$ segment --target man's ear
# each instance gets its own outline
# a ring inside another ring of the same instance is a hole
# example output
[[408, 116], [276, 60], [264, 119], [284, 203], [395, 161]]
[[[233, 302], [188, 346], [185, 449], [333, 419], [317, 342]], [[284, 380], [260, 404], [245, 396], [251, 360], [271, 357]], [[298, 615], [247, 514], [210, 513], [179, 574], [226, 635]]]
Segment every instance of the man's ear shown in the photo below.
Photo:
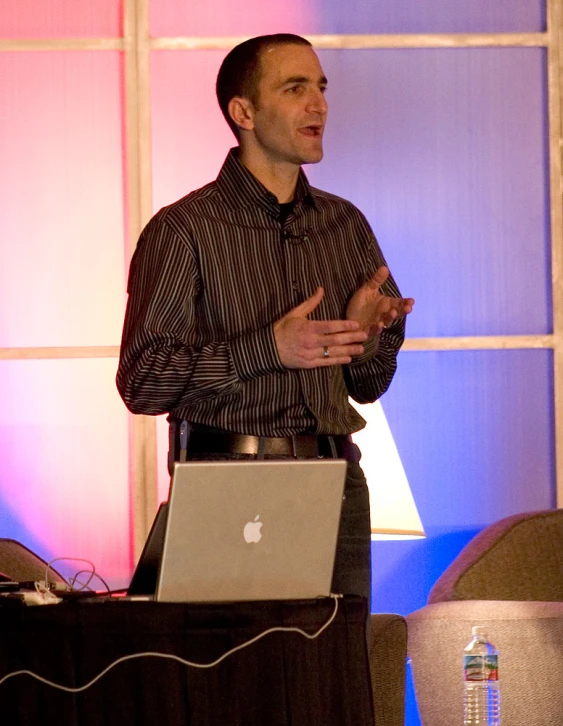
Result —
[[233, 97], [229, 102], [228, 107], [228, 111], [235, 124], [242, 130], [252, 130], [254, 126], [253, 117], [253, 108], [252, 104], [248, 99], [240, 97]]

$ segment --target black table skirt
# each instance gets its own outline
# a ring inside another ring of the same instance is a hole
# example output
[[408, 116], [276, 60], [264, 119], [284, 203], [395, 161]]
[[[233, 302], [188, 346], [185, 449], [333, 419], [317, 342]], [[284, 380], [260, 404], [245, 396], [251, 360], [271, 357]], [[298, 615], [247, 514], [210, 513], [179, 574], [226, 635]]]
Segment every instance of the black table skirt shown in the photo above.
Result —
[[[203, 670], [160, 658], [143, 658], [121, 663], [86, 691], [75, 695], [44, 685], [24, 674], [0, 684], [0, 723], [7, 726], [216, 726], [373, 726], [373, 712], [365, 632], [366, 604], [364, 599], [348, 597], [341, 600], [336, 620], [316, 639], [311, 641], [296, 633], [273, 633], [230, 656], [217, 666]], [[0, 678], [13, 670], [27, 669], [65, 686], [82, 686], [120, 656], [143, 651], [170, 653], [195, 662], [211, 662], [229, 650], [273, 626], [298, 627], [312, 633], [328, 620], [333, 610], [333, 600], [228, 604], [224, 605], [184, 605], [143, 602], [102, 601], [98, 603], [74, 602], [51, 606], [26, 607], [12, 601], [0, 600]]]

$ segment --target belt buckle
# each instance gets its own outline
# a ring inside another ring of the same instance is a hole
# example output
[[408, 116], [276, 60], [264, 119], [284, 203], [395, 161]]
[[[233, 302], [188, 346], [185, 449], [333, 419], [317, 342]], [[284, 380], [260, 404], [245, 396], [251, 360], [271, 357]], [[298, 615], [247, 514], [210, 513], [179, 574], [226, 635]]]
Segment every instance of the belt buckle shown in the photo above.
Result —
[[317, 436], [304, 434], [300, 435], [292, 436], [293, 445], [295, 458], [321, 458], [319, 450], [319, 440]]

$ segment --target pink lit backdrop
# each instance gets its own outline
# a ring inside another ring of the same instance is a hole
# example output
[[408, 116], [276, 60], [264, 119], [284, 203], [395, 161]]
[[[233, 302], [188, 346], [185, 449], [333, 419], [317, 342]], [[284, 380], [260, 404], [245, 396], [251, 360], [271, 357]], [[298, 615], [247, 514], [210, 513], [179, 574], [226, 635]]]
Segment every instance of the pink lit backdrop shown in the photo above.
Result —
[[[114, 346], [119, 344], [125, 297], [122, 107], [122, 60], [118, 52], [51, 52], [0, 52], [0, 136], [2, 228], [0, 243], [0, 347]], [[113, 385], [117, 359], [113, 359], [0, 361], [0, 536], [14, 537], [46, 558], [69, 556], [90, 558], [104, 578], [114, 585], [127, 583], [132, 565], [128, 471], [128, 417]], [[57, 565], [66, 575], [78, 571], [80, 564]], [[69, 33], [78, 33], [78, 25], [71, 25]], [[29, 34], [36, 26], [30, 21]]]
[[[98, 570], [110, 583], [118, 584], [128, 575], [131, 565], [130, 539], [127, 524], [129, 517], [129, 501], [127, 461], [128, 430], [126, 413], [113, 385], [116, 363], [114, 359], [100, 360], [54, 360], [0, 361], [0, 535], [13, 537], [48, 559], [63, 556], [88, 558], [94, 561]], [[83, 567], [70, 563], [56, 565], [63, 573], [70, 574]]]
[[291, 0], [281, 3], [276, 0], [263, 0], [259, 2], [241, 2], [241, 0], [212, 0], [194, 5], [183, 0], [161, 0], [150, 3], [150, 28], [152, 36], [176, 36], [183, 35], [199, 37], [210, 36], [250, 36], [270, 33], [285, 32], [302, 33], [315, 31], [319, 1], [315, 0], [304, 2], [297, 0]]
[[0, 7], [0, 37], [14, 39], [47, 38], [74, 38], [119, 36], [122, 31], [122, 0], [96, 0], [92, 2], [78, 0], [3, 0]]
[[0, 139], [2, 219], [2, 241], [0, 245], [0, 347], [42, 346], [115, 345], [119, 343], [124, 298], [123, 197], [120, 78], [121, 60], [116, 52], [0, 53], [0, 93], [4, 106], [0, 116]]

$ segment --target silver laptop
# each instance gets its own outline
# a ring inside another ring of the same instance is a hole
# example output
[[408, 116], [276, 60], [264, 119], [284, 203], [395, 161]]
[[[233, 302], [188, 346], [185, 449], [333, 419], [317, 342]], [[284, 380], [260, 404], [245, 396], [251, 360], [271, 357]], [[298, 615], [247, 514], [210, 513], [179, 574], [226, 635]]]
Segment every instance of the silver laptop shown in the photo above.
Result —
[[225, 602], [288, 599], [305, 599], [330, 595], [347, 462], [340, 460], [272, 461], [236, 461], [176, 463], [172, 479], [163, 549], [158, 575], [155, 600], [168, 602]]

